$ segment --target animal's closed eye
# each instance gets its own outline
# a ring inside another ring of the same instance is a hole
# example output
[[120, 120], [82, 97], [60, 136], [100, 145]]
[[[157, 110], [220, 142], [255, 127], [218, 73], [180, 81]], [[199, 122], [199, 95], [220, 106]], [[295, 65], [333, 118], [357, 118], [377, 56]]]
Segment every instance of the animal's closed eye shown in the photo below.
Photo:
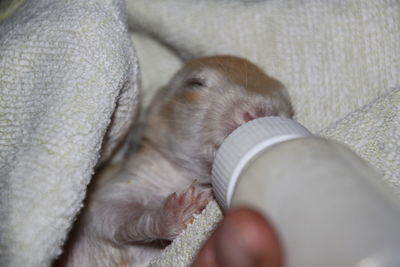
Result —
[[194, 89], [198, 89], [206, 86], [205, 81], [205, 79], [199, 78], [190, 78], [185, 82], [186, 87]]

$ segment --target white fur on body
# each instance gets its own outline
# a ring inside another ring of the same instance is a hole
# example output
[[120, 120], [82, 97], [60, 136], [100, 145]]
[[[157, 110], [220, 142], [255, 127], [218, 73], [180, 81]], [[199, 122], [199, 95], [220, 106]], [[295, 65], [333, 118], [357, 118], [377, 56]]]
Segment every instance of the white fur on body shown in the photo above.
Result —
[[229, 56], [216, 56], [192, 61], [176, 74], [167, 87], [158, 94], [154, 100], [146, 121], [146, 127], [139, 150], [130, 156], [119, 166], [106, 169], [96, 180], [74, 237], [64, 257], [66, 266], [146, 266], [154, 256], [162, 250], [161, 240], [173, 240], [185, 227], [195, 213], [199, 213], [213, 197], [209, 186], [211, 166], [215, 152], [226, 136], [243, 123], [260, 116], [277, 115], [290, 117], [293, 112], [287, 95], [282, 85], [277, 81], [267, 76], [253, 64], [243, 59]]
[[204, 208], [210, 199], [211, 194], [209, 189], [199, 186], [195, 191], [197, 197], [196, 202], [183, 203], [186, 208], [187, 214], [174, 213], [172, 218], [169, 208], [165, 213], [165, 205], [169, 196], [175, 192], [181, 192], [190, 187], [194, 180], [178, 167], [173, 165], [155, 149], [149, 149], [143, 152], [135, 154], [127, 160], [121, 168], [112, 176], [107, 175], [100, 177], [99, 185], [93, 191], [83, 215], [82, 222], [83, 227], [79, 231], [76, 239], [67, 261], [67, 266], [146, 266], [154, 255], [158, 254], [163, 247], [160, 243], [152, 241], [161, 240], [173, 240], [185, 227], [184, 223], [195, 213]]

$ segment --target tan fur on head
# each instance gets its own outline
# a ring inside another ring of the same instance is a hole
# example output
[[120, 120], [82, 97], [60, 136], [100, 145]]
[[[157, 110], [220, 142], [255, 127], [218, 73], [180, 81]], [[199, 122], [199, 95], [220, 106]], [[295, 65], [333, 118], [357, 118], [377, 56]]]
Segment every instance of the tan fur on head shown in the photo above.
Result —
[[[276, 116], [293, 117], [293, 111], [288, 94], [280, 82], [264, 73], [259, 67], [245, 59], [233, 56], [222, 55], [200, 58], [188, 62], [172, 79], [167, 87], [163, 89], [153, 103], [153, 108], [149, 116], [148, 138], [157, 144], [161, 144], [165, 151], [172, 152], [180, 163], [186, 165], [200, 175], [206, 166], [210, 167], [215, 152], [226, 136], [243, 123], [255, 118], [265, 116]], [[199, 167], [190, 167], [190, 165]]]
[[250, 92], [258, 94], [271, 94], [276, 93], [276, 89], [280, 89], [284, 90], [284, 86], [277, 80], [267, 75], [256, 65], [245, 59], [234, 56], [224, 55], [219, 56], [214, 56], [201, 58], [193, 60], [186, 64], [186, 68], [193, 69], [204, 67], [211, 68], [217, 71], [227, 79], [233, 83], [240, 85]]

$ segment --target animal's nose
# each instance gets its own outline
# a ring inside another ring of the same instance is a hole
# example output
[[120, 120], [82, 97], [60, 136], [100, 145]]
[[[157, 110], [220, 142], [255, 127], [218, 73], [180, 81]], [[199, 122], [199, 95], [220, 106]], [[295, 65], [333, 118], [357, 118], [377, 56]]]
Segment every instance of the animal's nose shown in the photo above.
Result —
[[232, 133], [235, 129], [248, 122], [256, 119], [268, 116], [274, 116], [275, 111], [274, 113], [273, 109], [263, 103], [259, 105], [255, 105], [254, 103], [236, 103], [233, 107], [226, 112], [222, 118], [221, 124], [224, 125], [225, 132], [223, 133], [228, 134]]
[[254, 112], [246, 111], [243, 116], [243, 120], [246, 122], [256, 119], [258, 117], [253, 113]]
[[255, 108], [253, 109], [244, 111], [243, 116], [243, 120], [246, 122], [259, 118], [267, 116], [267, 112], [262, 108]]

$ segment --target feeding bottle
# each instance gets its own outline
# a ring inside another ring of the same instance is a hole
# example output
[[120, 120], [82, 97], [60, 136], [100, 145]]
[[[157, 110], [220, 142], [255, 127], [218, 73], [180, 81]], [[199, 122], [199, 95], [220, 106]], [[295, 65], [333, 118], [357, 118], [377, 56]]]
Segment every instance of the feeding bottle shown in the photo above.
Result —
[[382, 181], [381, 175], [348, 147], [335, 141], [313, 135], [297, 122], [286, 118], [274, 117], [266, 117], [251, 121], [241, 126], [228, 136], [218, 150], [213, 166], [212, 175], [213, 188], [218, 201], [224, 210], [237, 206], [246, 206], [255, 208], [270, 220], [280, 239], [284, 250], [286, 266], [291, 267], [400, 267], [400, 213], [399, 198], [390, 191]]

